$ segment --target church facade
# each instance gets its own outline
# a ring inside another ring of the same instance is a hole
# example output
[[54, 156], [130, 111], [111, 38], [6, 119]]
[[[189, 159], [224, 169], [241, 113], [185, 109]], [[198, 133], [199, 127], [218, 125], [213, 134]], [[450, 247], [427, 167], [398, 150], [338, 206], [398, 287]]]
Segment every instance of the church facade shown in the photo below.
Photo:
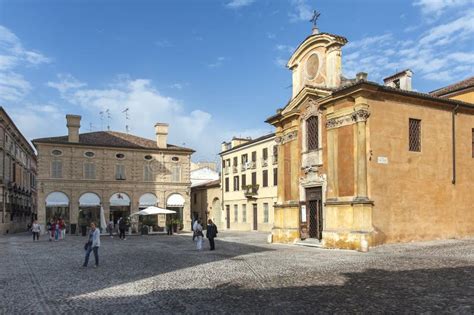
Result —
[[474, 234], [474, 104], [412, 91], [411, 86], [412, 71], [406, 70], [386, 78], [383, 85], [368, 81], [366, 73], [359, 73], [355, 79], [348, 80], [342, 76], [341, 48], [348, 42], [344, 37], [320, 32], [314, 27], [313, 33], [302, 42], [290, 59], [287, 66], [292, 71], [293, 91], [291, 101], [266, 121], [276, 127], [276, 140], [278, 144], [278, 196], [274, 212], [273, 242], [290, 243], [303, 239], [317, 239], [327, 248], [359, 249], [366, 244], [370, 246], [384, 243], [464, 237]]

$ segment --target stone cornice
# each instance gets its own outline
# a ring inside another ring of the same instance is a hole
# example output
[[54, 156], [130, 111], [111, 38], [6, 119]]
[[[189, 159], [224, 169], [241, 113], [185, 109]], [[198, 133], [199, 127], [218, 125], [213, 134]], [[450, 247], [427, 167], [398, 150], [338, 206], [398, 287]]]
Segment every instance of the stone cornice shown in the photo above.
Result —
[[328, 119], [326, 123], [326, 128], [329, 129], [338, 128], [344, 126], [353, 124], [359, 122], [366, 122], [370, 115], [370, 113], [368, 110], [364, 109], [359, 109], [359, 110], [340, 116]]

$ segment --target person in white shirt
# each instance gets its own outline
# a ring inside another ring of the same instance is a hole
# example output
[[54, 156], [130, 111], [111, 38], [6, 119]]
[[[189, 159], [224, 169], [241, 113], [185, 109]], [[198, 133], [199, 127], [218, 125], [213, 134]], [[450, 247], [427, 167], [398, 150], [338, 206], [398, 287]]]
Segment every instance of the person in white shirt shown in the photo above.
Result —
[[38, 240], [39, 240], [39, 236], [41, 229], [40, 225], [38, 224], [36, 220], [35, 219], [32, 226], [33, 240], [33, 241]]
[[203, 229], [202, 226], [200, 222], [200, 220], [196, 220], [197, 224], [195, 226], [195, 231], [197, 240], [196, 243], [197, 250], [202, 250], [203, 232], [202, 233]]

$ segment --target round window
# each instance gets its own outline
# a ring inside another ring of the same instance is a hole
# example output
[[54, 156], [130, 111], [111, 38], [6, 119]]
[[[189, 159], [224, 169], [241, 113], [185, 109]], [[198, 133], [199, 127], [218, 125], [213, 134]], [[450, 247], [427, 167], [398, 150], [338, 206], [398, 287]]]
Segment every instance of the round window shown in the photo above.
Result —
[[62, 155], [62, 151], [55, 149], [57, 150], [53, 150], [52, 153], [52, 155], [58, 156]]
[[116, 156], [116, 158], [121, 159], [125, 158], [125, 155], [121, 153], [117, 153]]
[[95, 156], [95, 153], [90, 151], [88, 151], [84, 153], [85, 156], [91, 158]]
[[147, 155], [143, 158], [148, 161], [149, 161], [153, 159], [154, 158], [150, 155]]
[[172, 161], [179, 161], [179, 158], [175, 156], [176, 157], [172, 157]]

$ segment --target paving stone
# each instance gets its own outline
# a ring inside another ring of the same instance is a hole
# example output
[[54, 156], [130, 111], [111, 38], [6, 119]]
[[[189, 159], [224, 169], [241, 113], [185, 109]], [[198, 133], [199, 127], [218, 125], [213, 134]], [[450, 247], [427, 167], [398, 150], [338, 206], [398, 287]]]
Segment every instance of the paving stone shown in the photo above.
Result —
[[0, 237], [0, 314], [64, 314], [186, 313], [269, 313], [424, 313], [474, 313], [474, 239], [452, 240], [405, 244], [387, 245], [371, 249], [369, 253], [314, 248], [286, 245], [266, 244], [266, 234], [220, 232], [215, 251], [209, 251], [207, 241], [203, 251], [196, 251], [190, 235], [157, 235], [129, 237], [124, 241], [103, 236], [101, 241], [99, 269], [92, 268], [94, 262], [92, 254], [88, 268], [82, 268], [85, 237], [71, 236], [60, 242], [50, 242], [44, 237], [38, 242], [32, 242], [30, 235], [20, 234]]

